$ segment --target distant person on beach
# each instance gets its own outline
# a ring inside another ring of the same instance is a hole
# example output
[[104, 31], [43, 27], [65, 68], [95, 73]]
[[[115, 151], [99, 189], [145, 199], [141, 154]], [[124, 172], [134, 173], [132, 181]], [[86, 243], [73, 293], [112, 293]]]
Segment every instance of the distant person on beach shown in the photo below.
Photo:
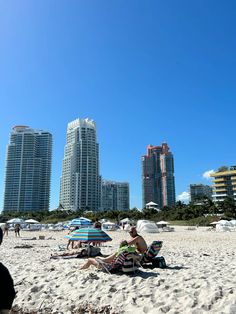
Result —
[[8, 236], [9, 226], [7, 222], [4, 227], [4, 234], [2, 235], [6, 236], [4, 235]]
[[128, 244], [131, 245], [135, 245], [136, 247], [137, 252], [141, 253], [142, 254], [147, 251], [147, 249], [148, 247], [146, 242], [143, 237], [138, 234], [136, 229], [137, 228], [133, 226], [129, 228], [129, 233], [132, 239], [128, 241]]
[[[16, 293], [15, 293], [13, 281], [11, 276], [7, 268], [1, 263], [0, 264], [0, 314], [8, 314], [12, 306]], [[3, 232], [1, 228], [0, 229], [0, 245], [1, 245], [3, 237]]]
[[16, 236], [20, 237], [20, 225], [18, 224], [16, 224], [14, 229], [15, 231], [15, 236], [18, 237]]
[[102, 227], [102, 226], [98, 219], [96, 219], [94, 224], [93, 227], [97, 229], [101, 229]]
[[[70, 244], [72, 249], [76, 248], [80, 248], [81, 246], [81, 242], [79, 241], [77, 241], [69, 239], [67, 245], [67, 250], [69, 250], [70, 246]], [[79, 226], [77, 226], [69, 232], [69, 234], [76, 230], [79, 230], [80, 229]], [[76, 242], [76, 246], [75, 244], [74, 242]]]

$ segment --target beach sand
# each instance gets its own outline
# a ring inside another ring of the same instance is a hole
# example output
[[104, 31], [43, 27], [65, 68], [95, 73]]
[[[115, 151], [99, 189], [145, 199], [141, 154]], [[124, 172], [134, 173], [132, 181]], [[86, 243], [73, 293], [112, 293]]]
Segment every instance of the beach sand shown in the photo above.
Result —
[[[187, 227], [176, 227], [174, 232], [164, 232], [156, 234], [142, 234], [149, 244], [154, 240], [163, 240], [163, 247], [159, 253], [165, 257], [168, 268], [142, 269], [135, 275], [117, 274], [108, 274], [93, 268], [86, 270], [79, 270], [80, 266], [84, 263], [85, 259], [51, 260], [50, 255], [58, 252], [58, 245], [68, 243], [64, 238], [65, 232], [21, 232], [21, 237], [37, 237], [37, 240], [24, 240], [15, 237], [13, 232], [9, 232], [9, 237], [5, 237], [0, 250], [0, 260], [9, 270], [14, 280], [17, 296], [15, 300], [13, 309], [17, 312], [52, 313], [61, 313], [65, 314], [74, 313], [80, 308], [80, 313], [86, 313], [85, 308], [89, 306], [100, 309], [102, 313], [168, 313], [172, 314], [183, 313], [199, 314], [204, 313], [236, 313], [236, 232], [216, 233], [200, 227], [195, 230], [187, 230]], [[114, 241], [102, 245], [102, 252], [108, 255], [117, 249], [120, 240], [130, 238], [125, 231], [108, 232]], [[30, 245], [32, 248], [14, 248], [14, 246]], [[46, 240], [38, 240], [39, 235], [44, 235]], [[50, 237], [54, 239], [46, 239]]]

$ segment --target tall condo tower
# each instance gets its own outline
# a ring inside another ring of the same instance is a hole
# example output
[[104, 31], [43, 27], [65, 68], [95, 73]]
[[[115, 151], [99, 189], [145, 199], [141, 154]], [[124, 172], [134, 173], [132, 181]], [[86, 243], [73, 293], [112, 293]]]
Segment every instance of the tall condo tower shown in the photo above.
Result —
[[173, 206], [175, 203], [175, 186], [174, 169], [174, 165], [173, 154], [169, 150], [168, 144], [163, 142], [161, 146], [155, 146], [149, 145], [147, 148], [147, 155], [142, 156], [142, 180], [143, 202], [143, 208], [145, 208], [146, 204], [150, 202], [153, 202], [157, 204], [159, 208], [163, 208], [165, 206]]
[[6, 169], [5, 178], [4, 211], [41, 211], [49, 209], [50, 188], [52, 149], [52, 135], [47, 131], [32, 129], [26, 126], [14, 126], [10, 135], [10, 141], [7, 147]]
[[92, 210], [100, 210], [101, 186], [101, 179], [99, 175], [99, 146], [96, 139], [96, 125], [93, 120], [85, 119], [76, 119], [68, 124], [67, 131], [67, 141], [65, 146], [62, 173], [60, 185], [60, 203], [66, 210], [77, 210], [81, 209]]

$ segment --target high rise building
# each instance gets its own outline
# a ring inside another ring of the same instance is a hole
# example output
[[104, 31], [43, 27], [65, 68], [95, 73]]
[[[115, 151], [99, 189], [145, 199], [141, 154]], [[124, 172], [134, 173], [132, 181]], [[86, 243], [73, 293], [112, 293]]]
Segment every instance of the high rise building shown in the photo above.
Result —
[[236, 166], [235, 166], [228, 167], [223, 167], [217, 171], [209, 175], [214, 178], [213, 181], [213, 192], [212, 197], [214, 202], [221, 202], [225, 200], [225, 198], [230, 197], [236, 201]]
[[48, 132], [41, 130], [32, 129], [26, 126], [14, 126], [10, 135], [10, 141], [7, 147], [6, 169], [5, 178], [4, 211], [41, 211], [49, 209], [50, 188], [51, 168], [52, 144], [52, 135]]
[[93, 120], [85, 119], [76, 119], [68, 124], [67, 131], [67, 141], [65, 146], [62, 173], [60, 185], [60, 204], [64, 209], [71, 210], [77, 210], [81, 209], [88, 210], [100, 210], [101, 186], [101, 180], [99, 174], [99, 146], [96, 137], [96, 125]]
[[155, 146], [149, 145], [147, 148], [147, 155], [142, 157], [142, 180], [143, 202], [143, 209], [147, 203], [152, 202], [156, 203], [160, 209], [166, 206], [173, 206], [175, 203], [175, 186], [174, 169], [174, 165], [173, 154], [169, 150], [167, 143], [164, 143], [160, 146]]
[[121, 210], [119, 211], [129, 210], [129, 184], [126, 182], [118, 182], [112, 181], [102, 180], [102, 198], [101, 196], [102, 202], [102, 210]]
[[206, 196], [208, 199], [212, 199], [212, 187], [208, 185], [200, 184], [190, 184], [190, 198], [191, 202], [197, 202], [203, 200]]

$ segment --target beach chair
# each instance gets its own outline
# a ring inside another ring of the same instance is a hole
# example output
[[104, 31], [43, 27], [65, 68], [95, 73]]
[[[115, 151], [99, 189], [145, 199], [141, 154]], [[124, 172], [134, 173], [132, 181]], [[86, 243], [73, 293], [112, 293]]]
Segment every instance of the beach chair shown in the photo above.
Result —
[[99, 257], [96, 258], [96, 260], [100, 265], [102, 270], [110, 274], [119, 272], [128, 273], [134, 273], [141, 265], [140, 266], [141, 257], [137, 253], [133, 252], [124, 251], [116, 257], [114, 261], [110, 264], [103, 262], [103, 260], [99, 259]]
[[147, 250], [143, 255], [141, 260], [141, 264], [153, 263], [155, 258], [156, 258], [158, 254], [162, 247], [162, 241], [153, 241], [151, 245], [149, 246]]

